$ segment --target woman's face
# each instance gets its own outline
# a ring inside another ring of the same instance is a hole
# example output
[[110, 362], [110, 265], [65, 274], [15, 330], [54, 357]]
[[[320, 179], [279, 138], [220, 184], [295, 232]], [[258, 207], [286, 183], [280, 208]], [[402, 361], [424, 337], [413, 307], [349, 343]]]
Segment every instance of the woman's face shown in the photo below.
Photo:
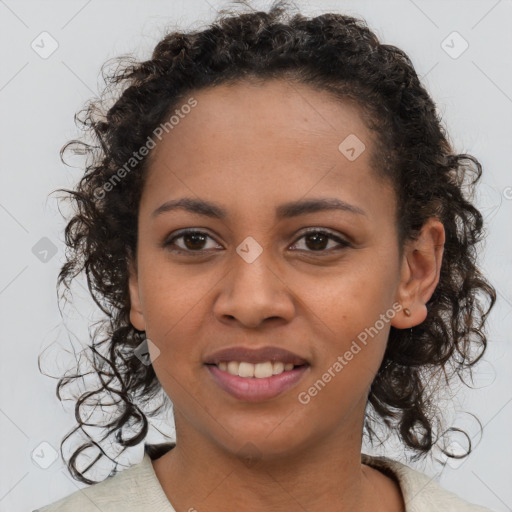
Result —
[[[283, 455], [322, 441], [360, 437], [369, 387], [381, 363], [390, 329], [403, 314], [398, 303], [400, 285], [404, 278], [397, 242], [395, 195], [390, 185], [378, 180], [370, 166], [373, 136], [363, 123], [357, 108], [306, 86], [270, 81], [261, 86], [247, 83], [204, 89], [192, 95], [198, 105], [181, 110], [179, 119], [151, 152], [152, 161], [142, 195], [139, 214], [137, 265], [130, 278], [131, 320], [136, 329], [146, 330], [156, 375], [174, 405], [177, 432], [192, 432], [235, 454], [250, 441], [263, 456]], [[280, 354], [250, 352], [270, 347], [291, 351], [303, 365], [279, 374], [286, 357]], [[215, 204], [215, 208], [170, 208], [166, 203], [183, 199]], [[339, 202], [340, 208], [299, 207], [312, 201]], [[231, 348], [250, 349], [247, 353], [212, 358], [215, 352]], [[229, 371], [257, 377], [232, 376], [220, 360], [231, 361]], [[200, 232], [171, 239], [185, 228]], [[310, 229], [326, 233], [304, 234]], [[263, 363], [254, 366], [236, 362]]]

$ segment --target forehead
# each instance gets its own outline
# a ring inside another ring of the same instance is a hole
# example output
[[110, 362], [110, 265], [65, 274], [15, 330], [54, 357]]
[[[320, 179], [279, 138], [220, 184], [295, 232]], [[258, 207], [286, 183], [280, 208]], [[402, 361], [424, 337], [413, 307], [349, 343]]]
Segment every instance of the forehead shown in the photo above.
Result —
[[[202, 146], [218, 146], [220, 152], [226, 149], [222, 146], [233, 144], [249, 153], [269, 149], [273, 156], [290, 150], [295, 145], [294, 153], [314, 146], [315, 152], [338, 157], [338, 145], [349, 135], [355, 135], [369, 145], [373, 136], [362, 121], [360, 108], [352, 102], [338, 100], [328, 92], [315, 89], [303, 84], [274, 79], [262, 82], [246, 81], [212, 87], [189, 93], [198, 103], [190, 113], [181, 116], [179, 122], [163, 139], [169, 139], [169, 145], [178, 145], [191, 141]], [[258, 143], [257, 149], [254, 142]]]
[[[231, 199], [289, 196], [302, 197], [310, 191], [312, 195], [343, 192], [346, 200], [358, 190], [372, 197], [371, 187], [382, 189], [382, 183], [377, 179], [371, 163], [374, 135], [364, 124], [359, 107], [351, 102], [340, 101], [327, 92], [283, 80], [270, 80], [262, 83], [242, 82], [231, 85], [226, 84], [191, 92], [183, 101], [183, 106], [191, 96], [197, 103], [194, 108], [183, 110], [177, 123], [163, 137], [152, 152], [145, 188], [159, 196], [196, 195], [202, 197], [229, 193], [237, 195]], [[179, 103], [173, 112], [181, 112]]]

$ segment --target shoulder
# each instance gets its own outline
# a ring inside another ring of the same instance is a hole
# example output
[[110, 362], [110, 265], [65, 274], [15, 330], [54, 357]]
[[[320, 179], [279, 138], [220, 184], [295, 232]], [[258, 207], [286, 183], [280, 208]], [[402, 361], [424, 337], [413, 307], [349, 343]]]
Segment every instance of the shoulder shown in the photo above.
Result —
[[469, 503], [441, 486], [431, 477], [397, 461], [384, 457], [373, 457], [362, 453], [362, 462], [365, 464], [380, 470], [390, 475], [395, 477], [399, 484], [404, 498], [406, 512], [427, 512], [434, 510], [441, 512], [491, 512], [489, 509]]
[[33, 512], [140, 512], [175, 512], [166, 497], [153, 470], [150, 458], [146, 453], [142, 461], [100, 482], [84, 488], [56, 502], [38, 509]]

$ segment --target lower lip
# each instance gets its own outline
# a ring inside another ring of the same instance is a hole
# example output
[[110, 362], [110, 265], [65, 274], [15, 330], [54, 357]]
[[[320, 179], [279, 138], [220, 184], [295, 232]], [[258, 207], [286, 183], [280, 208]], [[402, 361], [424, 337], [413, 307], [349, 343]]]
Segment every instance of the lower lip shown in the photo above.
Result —
[[229, 374], [228, 372], [221, 370], [216, 365], [207, 365], [208, 370], [217, 384], [226, 392], [237, 399], [254, 402], [267, 400], [276, 397], [297, 383], [302, 377], [309, 366], [307, 365], [297, 367], [289, 371], [285, 371], [280, 374], [265, 378], [246, 378]]

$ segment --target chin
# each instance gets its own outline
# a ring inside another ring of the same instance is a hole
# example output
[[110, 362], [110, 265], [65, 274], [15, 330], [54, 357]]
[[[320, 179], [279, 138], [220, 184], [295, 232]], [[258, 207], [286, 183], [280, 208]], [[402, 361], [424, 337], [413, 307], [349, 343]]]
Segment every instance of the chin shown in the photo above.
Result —
[[216, 439], [220, 448], [236, 456], [244, 458], [252, 458], [269, 462], [296, 455], [298, 451], [303, 449], [305, 446], [314, 443], [311, 439], [304, 438], [305, 433], [303, 429], [290, 429], [279, 424], [283, 419], [281, 416], [275, 423], [269, 424], [266, 428], [261, 425], [255, 425], [253, 420], [245, 428], [238, 422], [235, 428], [228, 427], [224, 422], [227, 432], [234, 432], [233, 436], [229, 436], [222, 428], [224, 434], [221, 439]]

